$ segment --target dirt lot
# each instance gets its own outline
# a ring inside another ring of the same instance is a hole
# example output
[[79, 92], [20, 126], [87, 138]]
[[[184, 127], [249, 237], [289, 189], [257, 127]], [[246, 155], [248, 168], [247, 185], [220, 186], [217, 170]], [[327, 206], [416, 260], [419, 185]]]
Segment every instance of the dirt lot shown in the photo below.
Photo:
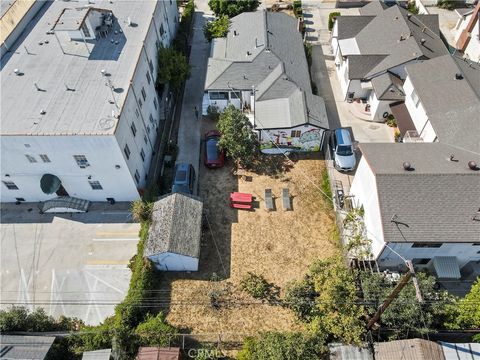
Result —
[[[318, 153], [297, 161], [289, 171], [272, 177], [267, 174], [260, 175], [248, 172], [249, 180], [238, 179], [232, 173], [233, 165], [229, 163], [222, 169], [208, 170], [202, 165], [200, 169], [200, 195], [203, 199], [206, 218], [202, 243], [199, 272], [188, 274], [168, 274], [167, 284], [170, 288], [170, 307], [167, 318], [170, 323], [193, 333], [220, 333], [251, 334], [267, 330], [292, 330], [301, 327], [290, 312], [280, 307], [261, 303], [245, 294], [238, 288], [239, 281], [249, 270], [264, 276], [267, 280], [283, 288], [290, 281], [301, 278], [314, 259], [327, 257], [333, 254], [337, 248], [331, 233], [334, 226], [333, 213], [323, 202], [318, 187], [324, 164]], [[233, 191], [251, 193], [255, 198], [254, 211], [235, 210], [229, 207], [228, 194]], [[281, 188], [289, 187], [294, 211], [283, 211], [281, 199]], [[271, 188], [275, 199], [276, 210], [269, 212], [265, 211], [264, 192], [265, 188]], [[209, 293], [212, 289], [222, 292], [222, 304], [219, 310], [211, 309]], [[214, 273], [219, 277], [220, 281], [210, 281]]]

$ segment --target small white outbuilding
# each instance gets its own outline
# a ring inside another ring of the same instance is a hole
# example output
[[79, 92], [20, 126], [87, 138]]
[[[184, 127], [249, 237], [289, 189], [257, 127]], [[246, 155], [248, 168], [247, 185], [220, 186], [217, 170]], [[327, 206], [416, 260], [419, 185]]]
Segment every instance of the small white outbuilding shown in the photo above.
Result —
[[150, 260], [161, 271], [198, 271], [198, 266], [200, 250], [203, 204], [200, 199], [194, 196], [180, 193], [174, 193], [162, 197], [157, 201], [154, 204], [148, 238], [144, 250], [144, 256]]

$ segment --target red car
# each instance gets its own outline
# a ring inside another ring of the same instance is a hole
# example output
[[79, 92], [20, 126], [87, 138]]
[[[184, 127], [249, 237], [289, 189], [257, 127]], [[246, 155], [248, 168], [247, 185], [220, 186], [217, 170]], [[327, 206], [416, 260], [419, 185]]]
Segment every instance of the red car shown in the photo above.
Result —
[[221, 134], [216, 130], [210, 130], [205, 134], [205, 138], [204, 145], [205, 143], [204, 154], [204, 163], [206, 167], [211, 168], [218, 168], [224, 166], [225, 155], [225, 151], [219, 149], [218, 144]]

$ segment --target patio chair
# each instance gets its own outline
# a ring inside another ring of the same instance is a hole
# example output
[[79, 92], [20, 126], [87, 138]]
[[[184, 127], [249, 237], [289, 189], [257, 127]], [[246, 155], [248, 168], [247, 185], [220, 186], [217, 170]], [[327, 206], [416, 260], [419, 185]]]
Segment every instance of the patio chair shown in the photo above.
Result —
[[265, 206], [267, 211], [271, 211], [274, 210], [273, 198], [271, 189], [265, 189]]
[[286, 211], [292, 210], [291, 201], [288, 188], [283, 188], [282, 191], [282, 201], [283, 209]]

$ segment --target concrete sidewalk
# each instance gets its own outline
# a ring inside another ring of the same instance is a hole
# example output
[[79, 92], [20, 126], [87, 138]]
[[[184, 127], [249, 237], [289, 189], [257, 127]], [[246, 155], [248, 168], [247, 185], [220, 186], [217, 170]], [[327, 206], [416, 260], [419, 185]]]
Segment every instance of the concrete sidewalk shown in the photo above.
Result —
[[[210, 49], [210, 45], [205, 39], [203, 32], [203, 28], [208, 18], [212, 16], [205, 7], [206, 3], [202, 2], [198, 2], [194, 17], [193, 34], [191, 42], [192, 43], [190, 56], [191, 74], [186, 83], [181, 112], [178, 136], [178, 144], [179, 150], [177, 158], [177, 163], [183, 162], [192, 164], [195, 169], [198, 184], [201, 138], [201, 122], [202, 120], [201, 111], [204, 85], [207, 67], [207, 62]], [[196, 115], [195, 106], [198, 112], [198, 118]]]

